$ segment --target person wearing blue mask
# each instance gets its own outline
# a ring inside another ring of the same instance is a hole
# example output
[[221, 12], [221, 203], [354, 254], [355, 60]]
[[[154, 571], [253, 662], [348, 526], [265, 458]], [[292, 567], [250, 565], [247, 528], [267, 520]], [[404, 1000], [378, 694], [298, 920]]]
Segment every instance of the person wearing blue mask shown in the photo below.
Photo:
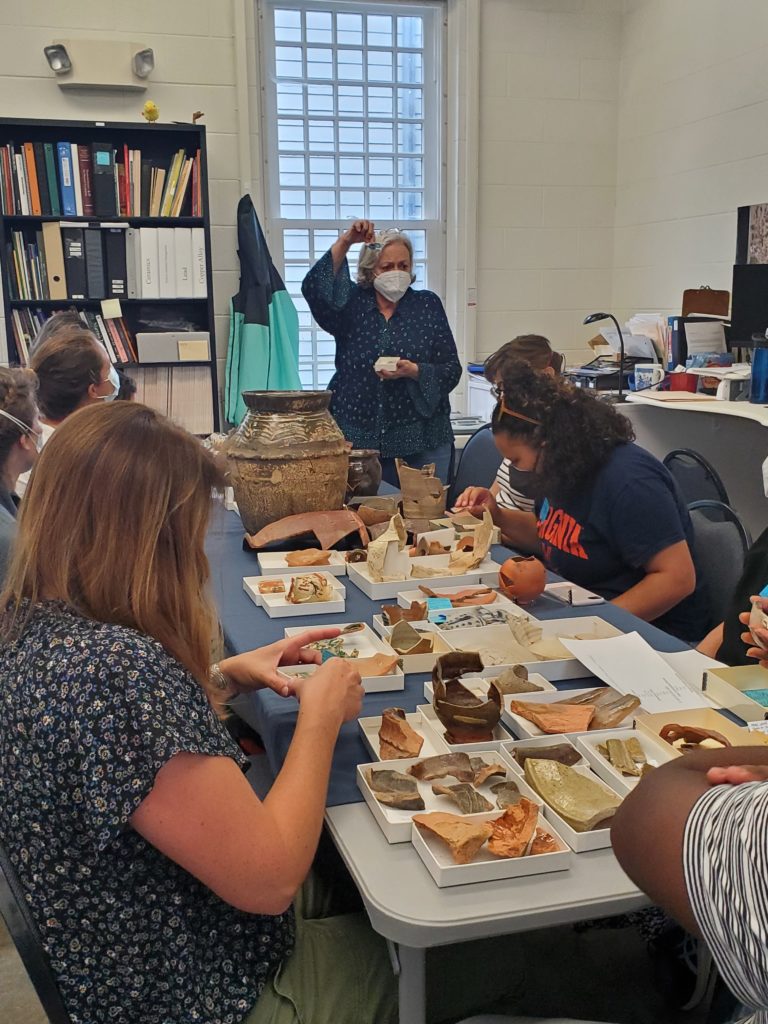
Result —
[[[38, 401], [41, 413], [42, 443], [46, 443], [57, 426], [76, 410], [91, 404], [114, 400], [117, 396], [120, 384], [116, 369], [111, 363], [105, 350], [92, 333], [80, 324], [66, 324], [35, 347], [30, 359], [30, 368], [38, 375]], [[24, 473], [18, 478], [17, 495], [23, 497], [30, 473]]]
[[[462, 370], [453, 336], [440, 298], [430, 290], [413, 290], [413, 246], [408, 236], [394, 229], [376, 233], [373, 222], [361, 219], [352, 225], [306, 275], [301, 290], [318, 325], [336, 339], [335, 372], [328, 386], [333, 393], [331, 411], [348, 441], [355, 447], [380, 451], [384, 481], [397, 485], [395, 458], [400, 458], [416, 469], [433, 462], [437, 476], [447, 483], [453, 447], [449, 396], [461, 378]], [[357, 269], [357, 283], [352, 283], [346, 259], [350, 246], [363, 242]], [[393, 368], [375, 368], [382, 356], [395, 357]]]
[[29, 370], [0, 368], [0, 584], [4, 578], [10, 551], [16, 535], [16, 519], [19, 500], [16, 492], [18, 475], [31, 469], [42, 446], [42, 430], [36, 402], [37, 380]]

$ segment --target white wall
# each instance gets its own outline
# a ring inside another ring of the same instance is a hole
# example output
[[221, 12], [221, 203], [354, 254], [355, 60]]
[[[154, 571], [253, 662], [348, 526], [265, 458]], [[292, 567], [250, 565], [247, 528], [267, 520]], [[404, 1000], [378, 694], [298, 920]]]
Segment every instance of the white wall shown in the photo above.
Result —
[[581, 326], [584, 315], [611, 302], [616, 164], [616, 125], [622, 0], [483, 0], [481, 12], [480, 175], [478, 251], [478, 357], [485, 357], [517, 333], [542, 332], [573, 361], [586, 356], [585, 341], [595, 332]]
[[[481, 0], [477, 301], [477, 356], [482, 358], [518, 332], [539, 331], [577, 360], [591, 331], [580, 326], [584, 314], [606, 304], [623, 313], [641, 309], [677, 310], [683, 288], [703, 284], [730, 288], [736, 206], [768, 200], [768, 0]], [[135, 120], [146, 97], [158, 102], [163, 120], [188, 120], [195, 109], [203, 109], [208, 130], [215, 304], [220, 377], [226, 348], [229, 300], [239, 281], [234, 216], [239, 195], [237, 94], [231, 0], [0, 0], [0, 112], [11, 116]], [[72, 94], [58, 89], [42, 54], [43, 45], [66, 36], [115, 37], [144, 42], [155, 49], [157, 66], [146, 94]], [[260, 206], [258, 95], [252, 17], [247, 28], [253, 197]]]
[[[207, 130], [212, 232], [212, 253], [219, 379], [223, 376], [228, 330], [228, 303], [238, 286], [238, 263], [236, 253], [235, 211], [239, 195], [237, 138], [237, 107], [233, 45], [232, 4], [228, 0], [17, 0], [0, 0], [0, 113], [5, 116], [40, 118], [141, 121], [139, 114], [146, 99], [151, 98], [158, 104], [162, 121], [190, 120], [193, 111], [204, 110]], [[43, 47], [57, 38], [119, 38], [144, 43], [155, 50], [156, 67], [146, 93], [77, 93], [60, 91], [43, 55]]]
[[617, 191], [613, 301], [620, 310], [648, 309], [679, 313], [683, 289], [705, 284], [730, 290], [735, 248], [737, 206], [768, 201], [768, 2], [759, 0], [633, 0], [624, 19], [618, 135]]

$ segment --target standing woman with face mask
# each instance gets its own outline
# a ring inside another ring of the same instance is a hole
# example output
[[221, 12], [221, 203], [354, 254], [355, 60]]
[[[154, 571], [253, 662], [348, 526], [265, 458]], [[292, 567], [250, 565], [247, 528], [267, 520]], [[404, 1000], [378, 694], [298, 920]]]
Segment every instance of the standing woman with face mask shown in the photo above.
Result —
[[[77, 324], [63, 326], [35, 347], [30, 360], [30, 367], [37, 375], [39, 388], [38, 399], [41, 414], [42, 444], [46, 443], [57, 426], [76, 410], [91, 404], [115, 400], [120, 384], [116, 369], [111, 363], [104, 348], [90, 331]], [[23, 496], [30, 473], [25, 473], [18, 479], [17, 490], [19, 497]]]
[[[449, 395], [461, 379], [461, 363], [440, 297], [427, 290], [413, 291], [413, 247], [406, 235], [394, 229], [376, 233], [372, 221], [358, 220], [311, 269], [301, 287], [316, 322], [336, 340], [335, 373], [328, 387], [333, 393], [331, 410], [348, 441], [356, 448], [377, 449], [381, 454], [384, 480], [396, 484], [395, 457], [417, 468], [435, 462], [437, 476], [447, 482], [453, 444]], [[352, 245], [363, 242], [355, 285], [350, 278], [346, 255]], [[381, 356], [398, 357], [396, 369], [375, 371], [374, 365]]]
[[34, 463], [42, 440], [42, 431], [36, 402], [37, 382], [35, 376], [29, 370], [0, 368], [0, 584], [4, 580], [11, 547], [15, 538], [18, 501], [16, 490], [19, 475], [30, 470]]

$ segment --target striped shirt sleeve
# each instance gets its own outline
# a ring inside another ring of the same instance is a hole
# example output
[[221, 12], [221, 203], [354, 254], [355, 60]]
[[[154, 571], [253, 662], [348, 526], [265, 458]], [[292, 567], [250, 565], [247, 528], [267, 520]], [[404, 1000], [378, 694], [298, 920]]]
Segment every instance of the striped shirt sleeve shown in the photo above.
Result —
[[683, 864], [687, 889], [693, 912], [722, 977], [735, 996], [757, 1011], [750, 1024], [768, 1024], [768, 783], [750, 783], [740, 785], [714, 787], [702, 796], [693, 807], [686, 824], [683, 849]]
[[534, 499], [522, 494], [511, 486], [509, 472], [509, 461], [504, 459], [499, 467], [496, 477], [496, 482], [498, 486], [498, 492], [496, 497], [497, 503], [501, 508], [510, 509], [534, 513], [535, 504]]

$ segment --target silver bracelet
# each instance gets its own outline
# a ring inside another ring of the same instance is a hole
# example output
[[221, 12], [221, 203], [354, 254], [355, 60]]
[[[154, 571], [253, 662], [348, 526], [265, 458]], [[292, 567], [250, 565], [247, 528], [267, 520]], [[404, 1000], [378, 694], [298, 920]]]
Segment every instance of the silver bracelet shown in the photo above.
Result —
[[227, 678], [218, 663], [215, 663], [210, 666], [209, 673], [209, 678], [215, 689], [222, 691], [228, 691], [232, 689], [232, 684]]

